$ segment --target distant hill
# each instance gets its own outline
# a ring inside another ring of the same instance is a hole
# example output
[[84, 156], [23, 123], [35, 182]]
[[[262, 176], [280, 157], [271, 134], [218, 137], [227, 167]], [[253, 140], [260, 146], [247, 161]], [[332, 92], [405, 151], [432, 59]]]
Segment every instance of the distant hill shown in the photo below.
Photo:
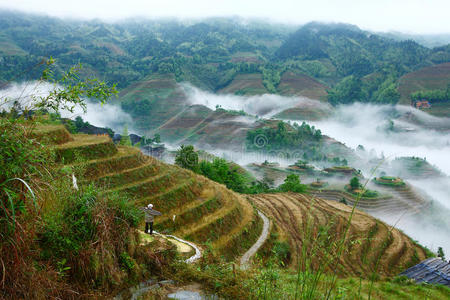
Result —
[[[44, 58], [52, 56], [57, 60], [58, 70], [62, 70], [80, 62], [84, 65], [82, 75], [99, 77], [109, 83], [117, 83], [123, 95], [128, 94], [125, 110], [145, 122], [149, 121], [158, 124], [165, 120], [164, 107], [158, 107], [161, 113], [158, 117], [144, 120], [136, 111], [151, 104], [156, 108], [160, 99], [168, 97], [155, 81], [153, 85], [158, 91], [140, 94], [150, 98], [129, 97], [130, 93], [151, 78], [170, 78], [171, 83], [165, 82], [163, 86], [177, 82], [188, 82], [197, 87], [213, 92], [251, 95], [268, 93], [309, 97], [314, 99], [327, 100], [333, 105], [358, 101], [378, 103], [395, 103], [406, 98], [402, 89], [398, 90], [400, 77], [423, 68], [450, 62], [450, 45], [430, 49], [412, 40], [399, 40], [364, 31], [353, 25], [313, 22], [298, 28], [283, 25], [260, 22], [247, 22], [234, 18], [215, 18], [196, 21], [148, 20], [130, 20], [114, 23], [105, 23], [97, 20], [89, 21], [71, 21], [42, 16], [0, 11], [0, 81], [18, 81], [36, 79], [41, 73], [40, 64]], [[166, 107], [173, 111], [179, 111], [179, 105], [169, 101]], [[136, 99], [136, 106], [132, 105], [131, 99]]]
[[450, 82], [450, 63], [445, 63], [422, 68], [414, 72], [406, 74], [400, 78], [399, 83], [399, 91], [401, 95], [400, 103], [406, 104], [410, 104], [410, 95], [414, 92], [422, 90], [445, 89]]
[[418, 43], [426, 47], [431, 48], [443, 46], [450, 44], [450, 33], [434, 34], [408, 34], [400, 32], [377, 32], [376, 34], [397, 40], [413, 40]]

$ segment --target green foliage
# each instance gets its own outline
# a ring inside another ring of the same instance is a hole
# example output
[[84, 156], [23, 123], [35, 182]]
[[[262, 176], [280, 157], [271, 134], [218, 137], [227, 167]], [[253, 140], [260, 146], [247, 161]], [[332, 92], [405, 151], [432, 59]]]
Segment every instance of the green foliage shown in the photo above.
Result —
[[247, 188], [245, 184], [245, 180], [242, 174], [240, 174], [238, 168], [225, 160], [226, 159], [216, 158], [212, 162], [206, 161], [201, 161], [199, 164], [199, 173], [209, 178], [210, 179], [225, 185], [232, 190], [238, 192], [243, 193], [247, 191]]
[[[85, 78], [89, 74], [102, 74], [107, 82], [118, 82], [119, 88], [125, 88], [151, 74], [173, 76], [177, 82], [186, 81], [205, 89], [215, 91], [227, 86], [238, 74], [260, 73], [266, 90], [276, 94], [282, 72], [288, 70], [306, 74], [323, 81], [331, 87], [340, 81], [338, 90], [332, 89], [331, 103], [336, 104], [357, 101], [384, 103], [395, 103], [398, 99], [396, 88], [399, 77], [406, 73], [428, 64], [447, 62], [450, 56], [448, 45], [430, 50], [412, 41], [397, 41], [364, 31], [352, 25], [309, 23], [295, 31], [295, 27], [270, 25], [258, 22], [251, 22], [245, 25], [238, 24], [232, 19], [209, 20], [191, 24], [185, 24], [174, 21], [162, 22], [153, 21], [125, 22], [115, 24], [67, 21], [45, 17], [1, 12], [2, 60], [0, 67], [0, 79], [6, 81], [11, 80], [38, 79], [43, 67], [42, 58], [50, 53], [58, 60], [58, 68], [53, 71], [64, 78], [70, 87], [70, 93], [77, 93], [88, 87], [102, 97], [109, 93], [100, 82], [86, 80], [84, 85], [70, 85], [73, 75]], [[131, 103], [124, 103], [122, 107], [135, 116], [144, 116], [147, 111], [154, 108], [160, 94]], [[80, 72], [77, 67], [64, 74], [61, 72], [79, 61], [83, 61], [84, 70]], [[361, 80], [361, 89], [346, 80], [350, 75]], [[32, 73], [25, 76], [23, 71], [31, 69]], [[51, 77], [52, 73], [46, 73], [43, 79]]]
[[378, 103], [383, 104], [395, 104], [399, 101], [400, 97], [400, 93], [398, 91], [398, 86], [394, 78], [390, 78], [383, 82], [378, 88], [371, 96], [370, 102]]
[[358, 176], [357, 178], [356, 176], [354, 177], [350, 180], [350, 187], [352, 190], [356, 190], [362, 187], [361, 186]]
[[442, 247], [438, 247], [438, 252], [437, 254], [439, 254], [436, 256], [440, 257], [444, 262], [445, 260], [445, 255]]
[[273, 66], [268, 66], [268, 68], [263, 68], [262, 70], [263, 84], [270, 93], [277, 93], [277, 87], [280, 82], [281, 78], [280, 71], [276, 70]]
[[195, 151], [193, 146], [191, 145], [181, 145], [179, 150], [177, 152], [175, 159], [175, 164], [181, 167], [192, 170], [193, 171], [198, 171], [199, 165], [198, 159], [198, 155]]
[[157, 143], [161, 143], [161, 138], [160, 134], [157, 133], [154, 135], [153, 142]]
[[424, 90], [415, 92], [411, 94], [411, 98], [413, 101], [416, 100], [427, 100], [431, 103], [449, 102], [450, 100], [450, 84], [448, 84], [446, 89], [444, 90]]
[[363, 96], [361, 88], [362, 84], [360, 79], [352, 75], [345, 78], [340, 82], [332, 89], [328, 91], [328, 100], [332, 105], [343, 104], [349, 104], [363, 100]]
[[303, 184], [300, 183], [300, 180], [298, 175], [294, 174], [288, 174], [283, 184], [279, 186], [279, 190], [283, 192], [290, 192], [303, 193], [307, 190], [307, 186]]
[[251, 184], [246, 187], [246, 192], [244, 193], [251, 194], [268, 193], [273, 191], [270, 187], [267, 182], [263, 180], [264, 181], [255, 181], [251, 182]]
[[280, 241], [276, 240], [278, 241], [275, 241], [272, 249], [272, 252], [275, 257], [276, 261], [282, 262], [281, 263], [281, 264], [286, 261], [288, 261], [288, 259], [290, 255], [291, 248], [288, 242]]
[[[114, 85], [110, 88], [105, 82], [100, 81], [96, 78], [88, 78], [80, 81], [79, 73], [82, 68], [81, 64], [75, 67], [71, 67], [68, 71], [62, 74], [60, 78], [56, 78], [52, 66], [55, 62], [51, 57], [46, 63], [48, 67], [43, 71], [41, 80], [54, 84], [56, 87], [46, 96], [38, 96], [33, 98], [37, 101], [35, 105], [38, 108], [57, 112], [61, 110], [66, 110], [70, 112], [73, 112], [76, 106], [80, 106], [86, 112], [86, 105], [83, 98], [94, 98], [99, 100], [103, 104], [113, 95], [118, 93]], [[63, 87], [58, 87], [55, 85], [62, 85]]]
[[55, 257], [63, 258], [72, 253], [76, 254], [85, 243], [93, 238], [95, 231], [95, 224], [92, 217], [93, 211], [97, 197], [97, 193], [92, 185], [86, 191], [78, 194], [74, 194], [69, 197], [63, 211], [59, 212], [55, 212], [55, 215], [48, 215], [44, 217], [44, 223], [42, 233], [40, 237], [41, 245], [43, 249], [44, 258]]
[[32, 126], [20, 119], [14, 119], [0, 118], [0, 205], [0, 232], [6, 236], [15, 230], [16, 224], [16, 216], [25, 212], [26, 202], [27, 198], [33, 201], [34, 206], [36, 206], [36, 200], [30, 185], [33, 180], [33, 175], [39, 171], [43, 171], [46, 164], [54, 159], [54, 152], [32, 138]]
[[19, 178], [26, 179], [32, 174], [37, 171], [37, 166], [46, 162], [49, 154], [44, 151], [44, 146], [39, 144], [36, 140], [31, 137], [31, 129], [30, 124], [23, 123], [19, 120], [0, 118], [0, 168], [2, 171], [0, 175], [0, 183], [3, 183], [5, 180], [17, 177]]
[[226, 185], [226, 187], [236, 192], [250, 194], [264, 193], [272, 191], [266, 183], [259, 181], [248, 183], [247, 179], [238, 166], [221, 158], [215, 158], [211, 161], [205, 160], [198, 162], [198, 154], [192, 145], [182, 145], [176, 154], [175, 163], [184, 168], [189, 169], [210, 179], [216, 182]]
[[321, 141], [322, 135], [320, 130], [303, 122], [301, 126], [296, 123], [291, 126], [281, 121], [276, 126], [276, 128], [268, 127], [260, 128], [247, 131], [246, 144], [248, 150], [264, 150], [266, 151], [286, 149], [291, 150], [306, 149], [311, 145], [316, 145]]
[[161, 143], [161, 138], [160, 134], [156, 133], [153, 138], [147, 138], [146, 136], [142, 136], [141, 142], [140, 142], [142, 146], [148, 145], [152, 143]]
[[122, 252], [119, 257], [119, 262], [123, 268], [130, 272], [135, 268], [135, 264], [133, 260], [127, 252]]
[[121, 133], [120, 145], [130, 146], [132, 145], [130, 137], [128, 131], [128, 127], [125, 123], [123, 130], [122, 135]]
[[95, 216], [104, 200], [110, 211], [115, 217], [118, 224], [124, 223], [131, 227], [136, 228], [142, 218], [142, 212], [124, 197], [114, 194], [109, 195], [106, 199], [101, 196], [94, 185], [89, 185], [82, 191], [71, 193], [65, 201], [61, 211], [55, 211], [49, 214], [44, 214], [39, 237], [43, 258], [47, 259], [52, 257], [61, 258], [67, 258], [77, 254], [81, 250], [85, 247], [87, 243], [94, 241], [98, 231], [98, 221]]

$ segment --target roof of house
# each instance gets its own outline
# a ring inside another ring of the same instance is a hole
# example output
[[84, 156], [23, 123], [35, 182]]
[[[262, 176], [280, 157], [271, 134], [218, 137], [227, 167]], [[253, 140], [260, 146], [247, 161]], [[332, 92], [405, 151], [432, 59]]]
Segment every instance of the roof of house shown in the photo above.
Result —
[[423, 282], [436, 284], [440, 284], [450, 286], [450, 263], [439, 258], [429, 258], [410, 268], [398, 275], [403, 275], [415, 280], [418, 282]]

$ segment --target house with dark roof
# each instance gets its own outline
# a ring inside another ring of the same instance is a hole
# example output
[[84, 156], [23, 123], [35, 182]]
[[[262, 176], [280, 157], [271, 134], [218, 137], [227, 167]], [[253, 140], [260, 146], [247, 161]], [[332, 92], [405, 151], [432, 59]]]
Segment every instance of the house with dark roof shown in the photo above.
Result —
[[415, 280], [417, 283], [423, 282], [433, 284], [441, 284], [450, 287], [450, 263], [439, 258], [429, 258], [399, 274]]

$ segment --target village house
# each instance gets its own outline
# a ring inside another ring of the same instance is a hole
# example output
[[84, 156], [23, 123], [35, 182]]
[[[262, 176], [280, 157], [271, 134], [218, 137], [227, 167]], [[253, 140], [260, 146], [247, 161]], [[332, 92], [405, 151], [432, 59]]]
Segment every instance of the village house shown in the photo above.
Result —
[[412, 106], [418, 109], [430, 108], [431, 106], [431, 105], [428, 100], [415, 100], [417, 101], [413, 101]]

